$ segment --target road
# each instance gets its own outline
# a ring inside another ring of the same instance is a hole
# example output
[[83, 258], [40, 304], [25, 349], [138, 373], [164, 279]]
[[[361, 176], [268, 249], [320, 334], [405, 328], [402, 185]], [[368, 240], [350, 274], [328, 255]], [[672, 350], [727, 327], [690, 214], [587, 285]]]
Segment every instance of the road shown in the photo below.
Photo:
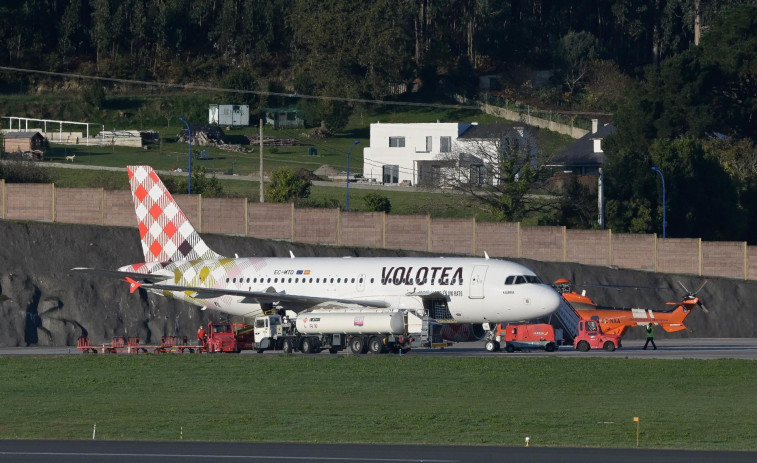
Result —
[[757, 462], [757, 452], [635, 449], [563, 448], [472, 446], [345, 444], [243, 443], [157, 442], [85, 441], [10, 441], [0, 441], [0, 462], [20, 461], [34, 463], [132, 462], [155, 463], [200, 461], [204, 463], [227, 462], [262, 463], [344, 462], [363, 463], [471, 463], [512, 461], [538, 463], [607, 463], [636, 463], [641, 462], [694, 463], [717, 461], [721, 463]]

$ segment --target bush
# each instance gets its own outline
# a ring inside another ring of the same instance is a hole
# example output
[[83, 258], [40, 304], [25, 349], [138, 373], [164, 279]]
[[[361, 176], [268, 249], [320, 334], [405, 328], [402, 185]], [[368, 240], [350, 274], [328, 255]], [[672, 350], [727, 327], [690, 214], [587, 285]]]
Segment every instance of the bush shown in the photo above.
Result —
[[0, 163], [0, 177], [9, 183], [52, 183], [51, 177], [46, 169], [35, 162], [29, 161], [4, 161]]
[[371, 192], [364, 197], [365, 210], [371, 212], [384, 212], [389, 213], [391, 210], [391, 203], [388, 197], [382, 195], [376, 192]]

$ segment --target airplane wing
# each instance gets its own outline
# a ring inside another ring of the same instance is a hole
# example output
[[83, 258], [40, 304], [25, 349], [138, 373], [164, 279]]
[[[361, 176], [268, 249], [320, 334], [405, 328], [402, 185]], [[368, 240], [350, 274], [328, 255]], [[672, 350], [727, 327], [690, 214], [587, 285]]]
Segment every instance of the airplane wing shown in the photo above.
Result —
[[391, 306], [384, 300], [372, 300], [317, 297], [276, 292], [250, 291], [234, 289], [160, 284], [160, 282], [174, 278], [174, 275], [154, 274], [87, 268], [75, 268], [71, 271], [87, 273], [122, 279], [132, 284], [132, 293], [139, 287], [156, 290], [167, 291], [183, 291], [192, 292], [191, 297], [198, 299], [210, 299], [226, 295], [243, 297], [243, 303], [270, 303], [274, 302], [296, 304], [313, 305], [330, 302], [346, 304], [353, 304], [367, 307], [386, 308]]
[[390, 307], [388, 302], [381, 300], [372, 300], [317, 297], [276, 292], [251, 291], [222, 288], [214, 288], [191, 286], [152, 284], [149, 283], [140, 285], [144, 288], [149, 289], [172, 291], [186, 291], [194, 293], [190, 296], [197, 299], [205, 299], [218, 297], [226, 295], [244, 297], [243, 302], [252, 303], [266, 303], [279, 302], [314, 305], [322, 303], [331, 302], [346, 304], [352, 304], [369, 307], [384, 308]]
[[168, 274], [129, 272], [113, 270], [77, 267], [70, 270], [76, 272], [93, 274], [103, 276], [114, 278], [124, 279], [128, 277], [134, 280], [143, 282], [152, 283], [163, 281], [174, 278], [173, 274]]

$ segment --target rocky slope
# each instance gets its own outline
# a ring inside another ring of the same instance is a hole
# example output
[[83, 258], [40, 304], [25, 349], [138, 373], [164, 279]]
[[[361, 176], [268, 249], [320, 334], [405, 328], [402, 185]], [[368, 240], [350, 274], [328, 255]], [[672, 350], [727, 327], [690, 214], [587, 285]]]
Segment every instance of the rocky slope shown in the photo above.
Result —
[[[194, 307], [140, 291], [130, 295], [127, 284], [110, 279], [71, 273], [70, 269], [76, 267], [114, 268], [143, 260], [136, 228], [128, 228], [0, 221], [0, 318], [0, 346], [72, 346], [81, 335], [88, 335], [93, 342], [104, 342], [117, 335], [138, 336], [145, 342], [158, 342], [162, 335], [193, 335], [199, 325], [217, 315]], [[700, 286], [704, 279], [693, 276], [668, 275], [581, 265], [520, 260], [548, 282], [564, 277], [580, 283], [650, 286], [666, 290], [630, 289], [621, 291], [587, 287], [588, 295], [603, 305], [664, 309], [667, 301], [679, 300], [684, 294], [677, 281], [692, 289]], [[750, 337], [757, 333], [757, 315], [753, 307], [757, 298], [757, 283], [711, 278], [699, 294], [710, 310], [710, 315], [697, 311], [688, 318], [686, 324], [692, 331], [666, 335], [661, 333], [659, 337]], [[203, 239], [216, 251], [225, 255], [256, 256], [288, 256], [291, 249], [297, 256], [393, 256], [414, 254], [397, 251], [325, 247], [206, 234]], [[627, 337], [639, 337], [642, 333], [636, 332]]]

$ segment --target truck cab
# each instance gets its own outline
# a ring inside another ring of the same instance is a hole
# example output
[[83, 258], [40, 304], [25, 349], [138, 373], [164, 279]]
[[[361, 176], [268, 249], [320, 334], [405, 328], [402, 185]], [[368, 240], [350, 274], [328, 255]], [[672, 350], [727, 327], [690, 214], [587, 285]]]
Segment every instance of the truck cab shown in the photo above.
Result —
[[275, 314], [271, 315], [265, 315], [257, 317], [254, 322], [254, 348], [259, 353], [269, 349], [275, 349], [278, 339], [283, 336], [283, 321], [280, 315]]
[[574, 345], [576, 349], [582, 352], [586, 352], [592, 349], [603, 349], [610, 352], [615, 350], [621, 346], [621, 340], [620, 336], [603, 333], [600, 326], [599, 322], [595, 320], [580, 320], [578, 323], [578, 334], [574, 339]]
[[211, 353], [222, 352], [239, 352], [239, 348], [232, 324], [228, 323], [210, 323], [208, 324], [206, 345], [207, 351]]

